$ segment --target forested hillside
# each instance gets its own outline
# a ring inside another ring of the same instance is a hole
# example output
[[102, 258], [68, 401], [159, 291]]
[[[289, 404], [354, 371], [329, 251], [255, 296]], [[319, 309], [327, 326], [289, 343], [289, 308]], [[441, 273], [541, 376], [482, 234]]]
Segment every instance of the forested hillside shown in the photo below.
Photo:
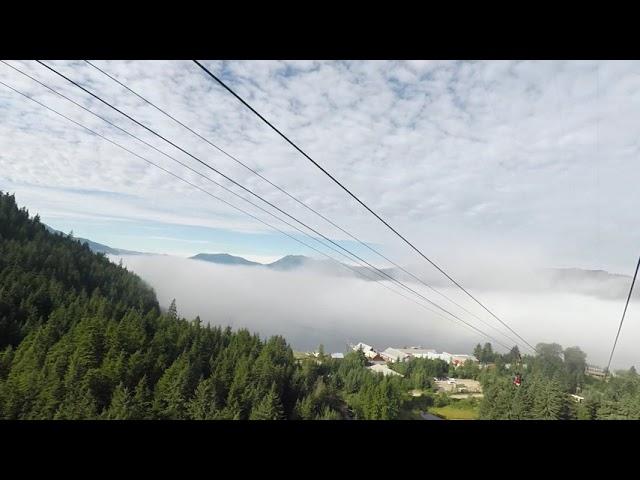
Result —
[[386, 419], [396, 417], [405, 394], [399, 380], [372, 374], [365, 367], [365, 360], [361, 352], [352, 352], [340, 363], [330, 359], [295, 361], [291, 349], [283, 338], [275, 336], [265, 341], [245, 330], [236, 331], [202, 324], [198, 318], [188, 321], [179, 317], [174, 302], [168, 312], [160, 312], [154, 292], [135, 275], [68, 236], [51, 233], [36, 218], [30, 218], [26, 209], [19, 209], [13, 196], [0, 193], [0, 419], [339, 419], [349, 414], [357, 418]]
[[102, 313], [108, 317], [121, 317], [126, 310], [134, 308], [146, 313], [158, 308], [154, 293], [138, 277], [111, 263], [107, 258], [94, 254], [87, 246], [72, 240], [67, 236], [50, 233], [37, 217], [30, 219], [26, 209], [18, 209], [14, 197], [0, 192], [0, 347], [11, 345], [15, 346], [29, 333], [45, 322], [53, 312], [62, 307], [67, 308], [79, 302], [85, 304], [93, 297], [95, 301], [105, 299], [106, 310]]
[[[483, 385], [484, 397], [480, 405], [480, 417], [486, 419], [510, 419], [515, 420], [536, 419], [557, 420], [640, 419], [640, 377], [632, 366], [630, 370], [616, 372], [605, 381], [584, 375], [587, 355], [577, 347], [564, 348], [556, 343], [547, 344], [541, 343], [536, 346], [536, 356], [523, 356], [521, 369], [513, 363], [513, 355], [499, 355], [486, 348], [475, 347], [483, 361], [492, 362], [493, 368], [485, 370], [479, 377]], [[522, 382], [520, 386], [514, 386], [513, 379], [516, 368], [522, 372]]]

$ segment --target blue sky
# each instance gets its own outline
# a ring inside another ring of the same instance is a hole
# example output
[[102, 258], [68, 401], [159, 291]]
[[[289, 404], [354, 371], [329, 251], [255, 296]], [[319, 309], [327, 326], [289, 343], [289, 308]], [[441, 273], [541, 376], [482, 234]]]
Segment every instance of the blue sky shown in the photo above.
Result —
[[[627, 273], [634, 267], [640, 235], [635, 209], [624, 207], [639, 204], [640, 96], [640, 62], [541, 61], [427, 62], [207, 61], [206, 66], [223, 77], [254, 106], [403, 233], [455, 273], [471, 260], [507, 264], [524, 257], [536, 265], [600, 268]], [[69, 124], [0, 86], [0, 189], [16, 192], [17, 200], [55, 228], [121, 248], [187, 256], [200, 252], [227, 252], [265, 261], [290, 253], [315, 254], [113, 146]], [[367, 213], [190, 62], [95, 61], [95, 63], [309, 205], [401, 262], [416, 262], [415, 257]], [[347, 241], [345, 235], [311, 214], [84, 63], [59, 61], [49, 63], [190, 151], [338, 241]], [[268, 220], [272, 219], [58, 97], [1, 63], [2, 80], [210, 191]], [[201, 166], [34, 63], [10, 61], [14, 65], [203, 173]]]
[[[187, 224], [178, 224], [127, 217], [123, 215], [109, 216], [96, 212], [90, 215], [48, 213], [33, 209], [32, 214], [40, 213], [42, 221], [57, 230], [67, 233], [72, 232], [75, 237], [87, 238], [112, 247], [151, 253], [191, 256], [197, 253], [229, 253], [261, 262], [271, 262], [287, 254], [312, 256], [320, 258], [328, 258], [279, 232], [272, 231], [256, 232], [240, 232], [229, 229]], [[79, 188], [65, 189], [50, 186], [38, 187], [22, 184], [0, 184], [0, 189], [7, 191], [37, 191], [47, 199], [63, 190], [69, 196], [87, 199], [99, 199], [107, 201], [136, 201], [137, 197], [133, 195]], [[336, 256], [335, 252], [323, 248], [322, 243], [329, 243], [315, 234], [310, 238], [296, 231], [289, 231], [288, 234], [312, 246]], [[337, 240], [336, 243], [362, 257], [367, 257], [369, 253], [367, 249], [354, 240]], [[381, 245], [369, 243], [371, 247], [383, 249]], [[340, 261], [350, 262], [343, 256]]]
[[[47, 224], [66, 233], [72, 231], [75, 237], [87, 238], [113, 247], [152, 253], [169, 253], [186, 257], [200, 252], [217, 253], [224, 252], [261, 262], [269, 262], [281, 258], [284, 254], [303, 255], [327, 258], [280, 233], [248, 233], [219, 228], [212, 228], [193, 225], [178, 225], [140, 220], [135, 222], [116, 220], [59, 219], [53, 218]], [[338, 241], [342, 246], [359, 255], [366, 256], [366, 249], [354, 241]], [[296, 232], [290, 234], [306, 243], [313, 244], [310, 239]]]

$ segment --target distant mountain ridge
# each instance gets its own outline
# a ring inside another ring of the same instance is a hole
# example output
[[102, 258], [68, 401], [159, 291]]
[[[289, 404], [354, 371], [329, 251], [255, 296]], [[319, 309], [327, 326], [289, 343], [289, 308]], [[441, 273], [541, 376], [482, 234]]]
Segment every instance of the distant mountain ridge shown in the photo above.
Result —
[[213, 263], [228, 265], [237, 265], [256, 266], [263, 265], [257, 262], [250, 261], [242, 257], [232, 255], [224, 253], [208, 254], [210, 253], [200, 253], [194, 256], [188, 258], [191, 259], [205, 261]]
[[[533, 283], [527, 284], [526, 288], [537, 290], [554, 290], [584, 294], [609, 299], [619, 298], [627, 293], [631, 278], [627, 275], [612, 273], [602, 270], [592, 270], [576, 268], [543, 268], [533, 272], [537, 280]], [[265, 264], [250, 261], [241, 257], [225, 254], [206, 254], [202, 253], [189, 258], [227, 265], [246, 265], [280, 271], [294, 271], [304, 269], [312, 269], [318, 273], [331, 276], [352, 277], [367, 281], [390, 280], [382, 274], [375, 273], [371, 268], [351, 265], [347, 268], [329, 260], [322, 260], [300, 255], [287, 255], [274, 262]], [[404, 282], [415, 283], [415, 279], [398, 268], [380, 268], [381, 272], [397, 280]], [[433, 273], [418, 275], [434, 287], [446, 288], [449, 286], [446, 281]]]
[[[148, 253], [115, 248], [87, 239], [79, 237], [73, 237], [73, 239], [81, 243], [87, 243], [90, 249], [95, 253], [101, 253], [115, 255], [152, 255]], [[47, 230], [52, 233], [62, 235], [67, 235], [62, 232], [46, 225], [44, 225]]]
[[[612, 273], [602, 270], [593, 270], [577, 268], [541, 268], [534, 272], [538, 280], [526, 288], [564, 291], [589, 295], [607, 299], [619, 299], [627, 294], [631, 279], [628, 275]], [[358, 278], [367, 281], [389, 280], [384, 275], [376, 273], [368, 267], [341, 264], [330, 260], [318, 259], [301, 255], [287, 255], [271, 263], [260, 263], [226, 253], [198, 253], [189, 259], [230, 266], [261, 267], [276, 271], [312, 270], [323, 275]], [[81, 243], [86, 243], [93, 252], [117, 256], [126, 255], [154, 255], [154, 254], [115, 248], [84, 238], [74, 238]], [[381, 272], [399, 281], [414, 283], [414, 279], [398, 268], [380, 268]], [[445, 288], [449, 286], [441, 277], [432, 273], [419, 275], [432, 286]], [[45, 225], [50, 232], [65, 235], [64, 233]]]
[[284, 271], [289, 271], [304, 268], [320, 268], [325, 271], [330, 272], [333, 270], [342, 270], [342, 267], [328, 260], [320, 260], [302, 255], [287, 255], [273, 262], [265, 264], [248, 260], [242, 257], [237, 256], [224, 253], [200, 253], [188, 258], [190, 259], [225, 265], [235, 265], [264, 267], [275, 270]]
[[597, 270], [574, 268], [548, 268], [542, 270], [549, 273], [550, 273], [558, 279], [582, 279], [587, 278], [595, 280], [626, 279], [629, 280], [633, 277], [628, 275], [613, 273], [603, 270]]
[[266, 265], [268, 268], [283, 271], [289, 271], [301, 268], [310, 268], [319, 269], [327, 273], [337, 273], [345, 270], [337, 264], [329, 260], [320, 260], [302, 255], [287, 255], [276, 261]]
[[612, 273], [602, 270], [592, 270], [576, 268], [548, 268], [541, 271], [546, 274], [548, 285], [552, 288], [559, 288], [566, 291], [599, 297], [605, 299], [617, 299], [624, 298], [628, 293], [632, 278], [631, 276], [622, 274]]
[[312, 262], [314, 262], [314, 260], [308, 257], [301, 255], [287, 255], [276, 261], [265, 265], [269, 268], [285, 271], [293, 270], [301, 267], [308, 266]]

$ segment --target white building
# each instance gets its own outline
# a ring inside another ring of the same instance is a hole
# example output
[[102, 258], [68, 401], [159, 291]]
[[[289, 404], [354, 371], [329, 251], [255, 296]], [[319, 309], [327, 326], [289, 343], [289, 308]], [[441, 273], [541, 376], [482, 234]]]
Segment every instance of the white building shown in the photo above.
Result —
[[378, 352], [371, 346], [360, 342], [355, 345], [352, 345], [351, 348], [355, 351], [362, 350], [366, 358], [372, 360], [376, 359], [380, 359]]
[[381, 364], [374, 364], [374, 365], [367, 367], [371, 370], [376, 373], [381, 373], [386, 376], [393, 375], [402, 376], [400, 373], [396, 372], [388, 367], [387, 365]]
[[360, 348], [364, 352], [371, 350], [373, 350], [373, 347], [362, 342], [360, 342], [354, 345], [351, 345], [351, 348], [355, 351], [359, 350]]
[[386, 361], [394, 362], [401, 361], [405, 361], [409, 359], [410, 355], [400, 350], [395, 348], [390, 347], [380, 353], [381, 357]]
[[427, 356], [431, 353], [436, 353], [436, 350], [432, 349], [423, 349], [419, 347], [410, 347], [406, 348], [396, 349], [411, 356], [415, 358], [430, 358]]
[[455, 365], [462, 365], [467, 361], [469, 360], [475, 363], [479, 362], [478, 361], [475, 356], [471, 355], [463, 354], [453, 354], [455, 355], [451, 355], [451, 362]]
[[361, 342], [350, 347], [354, 350], [362, 350], [365, 356], [371, 361], [381, 360], [388, 362], [408, 361], [412, 358], [418, 358], [439, 359], [451, 364], [452, 363], [456, 366], [462, 365], [468, 360], [475, 362], [479, 361], [474, 356], [465, 354], [453, 354], [446, 352], [439, 353], [434, 349], [425, 349], [417, 346], [400, 348], [389, 347], [379, 353], [371, 346]]
[[342, 353], [332, 353], [331, 356], [331, 358], [338, 359], [342, 359], [344, 358], [344, 354]]
[[446, 352], [441, 353], [433, 352], [428, 352], [427, 354], [427, 358], [432, 359], [439, 359], [443, 360], [448, 363], [450, 363], [452, 358], [451, 354], [450, 354]]

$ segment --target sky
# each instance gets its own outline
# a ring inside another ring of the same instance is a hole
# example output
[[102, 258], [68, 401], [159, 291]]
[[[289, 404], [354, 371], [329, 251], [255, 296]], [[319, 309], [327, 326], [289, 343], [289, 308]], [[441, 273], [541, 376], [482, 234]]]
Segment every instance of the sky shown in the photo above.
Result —
[[[634, 267], [640, 235], [637, 217], [640, 134], [640, 63], [613, 61], [352, 61], [204, 61], [206, 65], [391, 224], [435, 259], [461, 272], [466, 261], [486, 255], [499, 265], [521, 257], [548, 266], [595, 268], [629, 274]], [[291, 253], [318, 254], [61, 118], [0, 85], [0, 189], [16, 193], [17, 200], [55, 228], [119, 248], [187, 256], [200, 252], [224, 252], [265, 260]], [[339, 225], [405, 263], [417, 262], [415, 255], [359, 205], [190, 61], [97, 61], [93, 63]], [[364, 254], [368, 253], [340, 232], [145, 103], [83, 61], [53, 61], [49, 64], [231, 177], [327, 235]], [[194, 183], [291, 233], [288, 227], [42, 87], [6, 65], [0, 64], [1, 80]], [[225, 180], [35, 62], [8, 62], [197, 170], [228, 186]]]

